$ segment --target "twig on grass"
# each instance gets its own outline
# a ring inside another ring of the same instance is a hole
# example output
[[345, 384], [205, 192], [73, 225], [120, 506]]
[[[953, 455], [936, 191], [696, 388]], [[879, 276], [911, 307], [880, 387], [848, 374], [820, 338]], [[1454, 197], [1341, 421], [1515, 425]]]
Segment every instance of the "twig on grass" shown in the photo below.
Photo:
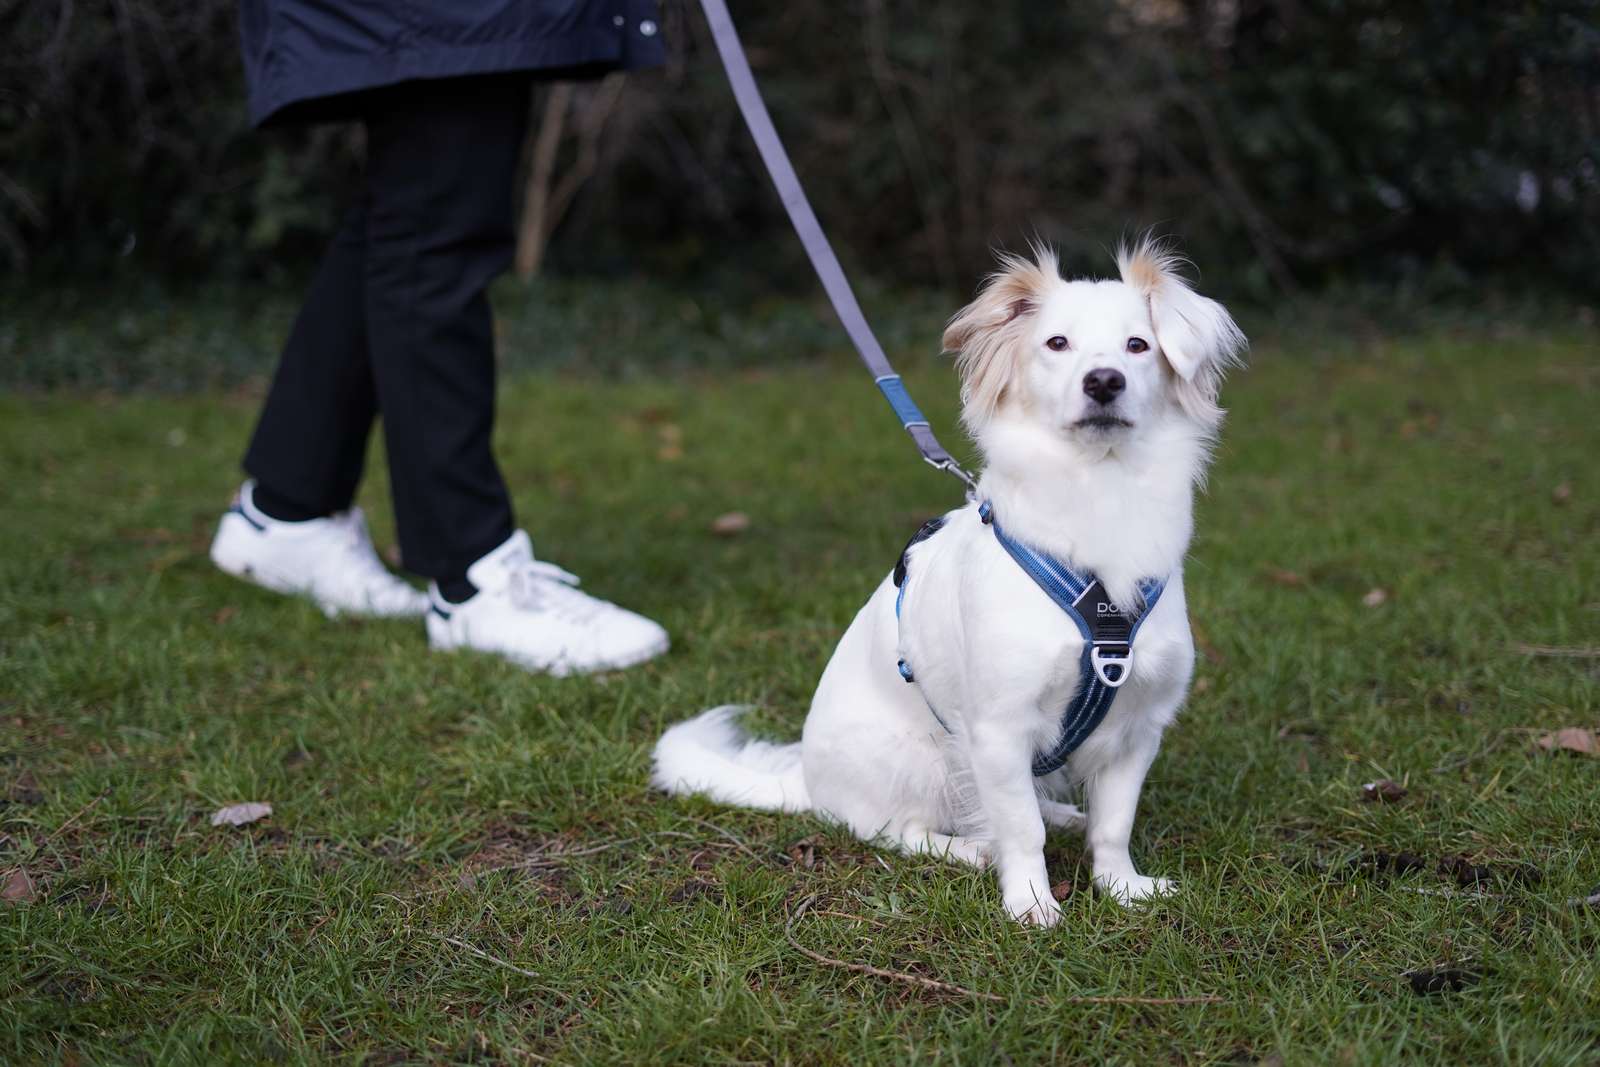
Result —
[[889, 925], [881, 921], [858, 915], [852, 913], [821, 909], [813, 909], [811, 914], [845, 919], [858, 922], [864, 922], [879, 927], [884, 927]]
[[1528, 656], [1560, 658], [1600, 659], [1600, 647], [1570, 647], [1520, 643], [1512, 645], [1514, 651]]
[[61, 824], [45, 839], [44, 844], [48, 844], [53, 841], [71, 825], [91, 808], [108, 795], [105, 791], [96, 796]]
[[[842, 960], [826, 956], [800, 944], [793, 934], [794, 926], [816, 900], [817, 893], [803, 899], [789, 915], [784, 928], [784, 935], [790, 946], [809, 959], [824, 966], [841, 969], [911, 985], [930, 991], [998, 1003], [1008, 1003], [1008, 998], [995, 994], [978, 991], [959, 985], [910, 973]], [[1055, 998], [1033, 998], [1028, 1002], [1047, 1007], [1064, 1004], [1155, 1005], [1176, 1005], [1224, 1003], [1224, 998], [1213, 996], [1162, 998], [1130, 996], [1070, 996]]]
[[761, 862], [761, 857], [743, 841], [731, 832], [707, 820], [689, 816], [690, 821], [716, 832], [731, 842], [752, 859]]
[[794, 925], [816, 899], [816, 893], [803, 899], [790, 915], [785, 925], [784, 936], [794, 949], [813, 961], [823, 965], [896, 981], [916, 986], [931, 991], [1002, 1003], [1007, 999], [998, 995], [977, 991], [958, 985], [909, 973], [841, 960], [823, 955], [800, 944], [793, 934]]
[[1486, 742], [1467, 754], [1452, 757], [1444, 760], [1434, 766], [1431, 773], [1440, 774], [1465, 767], [1496, 750], [1506, 737], [1508, 731], [1502, 730], [1490, 736]]
[[444, 935], [437, 935], [445, 942], [518, 974], [539, 981], [544, 981], [540, 975], [512, 964], [505, 960], [488, 953], [456, 938]]
[[1600, 908], [1600, 887], [1595, 891], [1584, 897], [1576, 897], [1568, 899], [1568, 907], [1579, 908], [1591, 907]]
[[1504, 894], [1480, 892], [1466, 892], [1448, 887], [1393, 886], [1398, 891], [1420, 895], [1450, 898], [1457, 898], [1495, 900], [1504, 899]]

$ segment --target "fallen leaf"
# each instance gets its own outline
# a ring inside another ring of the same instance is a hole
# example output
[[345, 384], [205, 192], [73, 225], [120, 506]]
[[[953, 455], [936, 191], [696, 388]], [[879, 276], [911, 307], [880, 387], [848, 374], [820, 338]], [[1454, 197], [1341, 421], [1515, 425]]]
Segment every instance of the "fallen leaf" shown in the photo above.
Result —
[[1365, 783], [1362, 787], [1362, 799], [1371, 802], [1387, 803], [1397, 801], [1404, 798], [1408, 792], [1407, 788], [1390, 779], [1383, 779], [1377, 781]]
[[1412, 990], [1419, 995], [1428, 995], [1445, 992], [1457, 992], [1478, 982], [1482, 974], [1471, 966], [1456, 964], [1447, 964], [1408, 972], [1403, 975], [1410, 983]]
[[1072, 882], [1064, 880], [1055, 884], [1051, 888], [1051, 894], [1054, 900], [1058, 902], [1065, 901], [1071, 894], [1073, 889]]
[[240, 826], [249, 824], [271, 815], [273, 811], [271, 804], [262, 802], [248, 802], [226, 806], [216, 811], [212, 816], [210, 822], [211, 826]]
[[37, 889], [32, 879], [24, 869], [18, 868], [10, 873], [0, 887], [0, 901], [10, 904], [18, 904], [30, 902], [37, 897]]
[[793, 863], [804, 869], [813, 869], [816, 862], [816, 846], [818, 839], [815, 835], [796, 842], [788, 848], [787, 855]]
[[657, 457], [663, 461], [676, 461], [684, 456], [682, 428], [674, 423], [664, 423], [657, 427], [658, 446]]
[[752, 523], [746, 512], [734, 511], [717, 516], [710, 525], [711, 532], [719, 536], [735, 536], [747, 530]]
[[1291, 570], [1279, 568], [1272, 568], [1266, 571], [1266, 578], [1272, 583], [1280, 586], [1292, 588], [1302, 587], [1307, 584], [1305, 577], [1297, 572]]
[[1600, 756], [1600, 735], [1593, 730], [1579, 727], [1569, 727], [1543, 734], [1536, 740], [1539, 746], [1550, 751], [1563, 750], [1591, 756]]
[[1366, 607], [1373, 608], [1383, 605], [1388, 599], [1389, 595], [1387, 591], [1380, 587], [1375, 587], [1365, 594], [1362, 599], [1362, 602]]
[[236, 605], [226, 605], [213, 614], [211, 622], [215, 625], [224, 625], [237, 615], [239, 610]]
[[1552, 502], [1559, 505], [1567, 503], [1571, 499], [1573, 492], [1571, 484], [1567, 482], [1562, 482], [1555, 486], [1551, 493]]

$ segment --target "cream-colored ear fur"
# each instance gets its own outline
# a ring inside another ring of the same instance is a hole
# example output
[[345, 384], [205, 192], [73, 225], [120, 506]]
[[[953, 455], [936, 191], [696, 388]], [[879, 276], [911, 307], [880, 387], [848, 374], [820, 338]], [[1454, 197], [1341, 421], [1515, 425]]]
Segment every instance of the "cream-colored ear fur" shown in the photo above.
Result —
[[1118, 249], [1117, 261], [1122, 281], [1142, 294], [1149, 304], [1153, 326], [1160, 350], [1178, 377], [1177, 396], [1186, 413], [1203, 424], [1215, 427], [1223, 415], [1216, 402], [1225, 370], [1237, 364], [1248, 341], [1222, 305], [1195, 292], [1178, 271], [1184, 261], [1169, 245], [1147, 235], [1132, 247], [1125, 245]]
[[1000, 268], [986, 278], [975, 299], [950, 320], [943, 335], [943, 351], [956, 354], [956, 367], [960, 375], [963, 420], [974, 433], [989, 420], [1006, 397], [1008, 385], [1018, 373], [1030, 317], [1037, 310], [1049, 287], [1060, 280], [1057, 259], [1051, 250], [1035, 244], [1032, 260], [1006, 252], [1000, 256]]

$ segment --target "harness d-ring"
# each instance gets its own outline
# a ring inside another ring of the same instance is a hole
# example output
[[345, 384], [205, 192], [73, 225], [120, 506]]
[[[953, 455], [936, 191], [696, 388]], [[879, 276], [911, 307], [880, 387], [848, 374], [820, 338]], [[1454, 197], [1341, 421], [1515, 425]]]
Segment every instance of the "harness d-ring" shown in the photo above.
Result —
[[[1132, 652], [1131, 647], [1124, 646], [1123, 652], [1106, 655], [1099, 644], [1093, 644], [1090, 650], [1090, 662], [1096, 676], [1102, 683], [1112, 689], [1118, 689], [1127, 681], [1131, 674]], [[1112, 669], [1116, 673], [1109, 673]]]

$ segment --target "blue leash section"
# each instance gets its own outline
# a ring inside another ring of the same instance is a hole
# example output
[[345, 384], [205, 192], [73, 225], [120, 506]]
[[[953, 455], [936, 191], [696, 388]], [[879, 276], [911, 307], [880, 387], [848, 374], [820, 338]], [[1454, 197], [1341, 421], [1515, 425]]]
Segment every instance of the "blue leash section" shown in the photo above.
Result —
[[[1165, 580], [1145, 579], [1137, 586], [1142, 602], [1136, 612], [1128, 612], [1113, 603], [1096, 575], [1076, 571], [1068, 565], [1008, 536], [995, 518], [991, 504], [986, 501], [979, 508], [980, 519], [990, 527], [1001, 546], [1046, 595], [1071, 618], [1084, 638], [1078, 691], [1062, 714], [1060, 734], [1051, 748], [1033, 757], [1032, 772], [1037, 778], [1058, 771], [1102, 722], [1112, 706], [1118, 690], [1131, 674], [1133, 640], [1165, 589]], [[895, 608], [898, 619], [909, 578], [904, 555], [895, 573], [898, 590]], [[910, 666], [902, 659], [897, 667], [907, 683], [915, 680]], [[935, 533], [939, 527], [931, 524], [920, 531], [911, 544]], [[929, 710], [948, 733], [949, 727], [930, 703]]]
[[858, 353], [926, 463], [961, 480], [970, 500], [976, 492], [976, 482], [938, 442], [929, 422], [911, 398], [902, 381], [889, 362], [865, 318], [847, 278], [809, 202], [773, 124], [724, 0], [701, 0], [715, 44], [741, 112], [797, 234], [832, 305]]

